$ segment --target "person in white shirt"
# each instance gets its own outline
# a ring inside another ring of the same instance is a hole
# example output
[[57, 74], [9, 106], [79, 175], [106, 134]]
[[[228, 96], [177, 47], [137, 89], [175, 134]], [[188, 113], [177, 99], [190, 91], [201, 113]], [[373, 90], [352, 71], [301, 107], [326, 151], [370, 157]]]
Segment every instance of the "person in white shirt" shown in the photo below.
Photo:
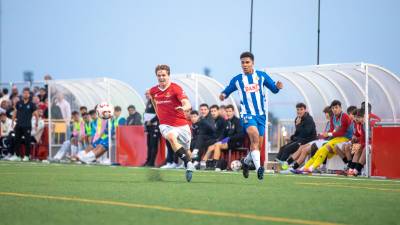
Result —
[[[36, 122], [36, 118], [34, 117], [32, 117], [32, 126], [31, 135], [34, 139], [36, 143], [40, 143], [39, 142], [42, 136], [45, 124], [43, 117], [43, 111], [42, 109], [38, 109], [37, 111], [38, 115], [38, 122]], [[37, 127], [36, 125], [37, 123]]]
[[71, 120], [71, 107], [69, 103], [64, 98], [64, 94], [62, 93], [58, 93], [57, 96], [56, 101], [56, 105], [60, 108], [62, 116], [66, 123], [69, 124]]
[[11, 136], [10, 134], [12, 130], [13, 132], [12, 121], [12, 120], [8, 118], [7, 119], [6, 113], [3, 109], [1, 112], [0, 110], [0, 128], [1, 126], [0, 133], [0, 150], [1, 152], [0, 157], [3, 157], [3, 155], [5, 159], [7, 159], [11, 156], [12, 152], [9, 152], [13, 149], [11, 146]]
[[5, 87], [2, 91], [3, 95], [0, 99], [0, 103], [4, 101], [5, 100], [9, 100], [10, 97], [8, 93], [8, 89], [6, 88]]

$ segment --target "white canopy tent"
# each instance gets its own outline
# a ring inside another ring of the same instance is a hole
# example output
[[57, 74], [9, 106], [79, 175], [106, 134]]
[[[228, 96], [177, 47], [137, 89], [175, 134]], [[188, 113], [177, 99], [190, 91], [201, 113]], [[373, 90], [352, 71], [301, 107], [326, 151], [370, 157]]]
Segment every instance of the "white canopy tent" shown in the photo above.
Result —
[[[301, 101], [305, 103], [308, 107], [309, 111], [317, 121], [324, 121], [322, 111], [324, 107], [330, 105], [330, 102], [336, 99], [342, 102], [344, 109], [351, 105], [360, 106], [362, 101], [366, 101], [367, 91], [369, 91], [369, 101], [372, 105], [373, 112], [381, 117], [385, 121], [396, 122], [400, 121], [400, 95], [395, 93], [400, 93], [400, 78], [386, 69], [376, 65], [360, 63], [354, 64], [339, 64], [296, 67], [278, 68], [264, 69], [275, 80], [282, 80], [285, 84], [285, 90], [278, 95], [270, 95], [270, 111], [275, 112], [279, 105], [279, 109], [284, 108], [286, 112], [291, 112], [292, 118], [295, 116], [293, 103]], [[368, 89], [366, 85], [367, 77], [367, 69], [368, 71]]]
[[[62, 142], [68, 138], [70, 133], [69, 126], [70, 117], [66, 118], [63, 114], [63, 118], [57, 117], [53, 111], [55, 105], [63, 99], [66, 101], [70, 111], [79, 111], [80, 106], [86, 106], [89, 110], [94, 109], [95, 105], [105, 101], [112, 104], [114, 106], [120, 106], [122, 110], [122, 116], [126, 118], [128, 114], [127, 106], [134, 105], [137, 111], [141, 114], [144, 113], [145, 105], [140, 95], [129, 85], [118, 80], [107, 78], [97, 78], [95, 79], [61, 80], [52, 80], [48, 81], [49, 115], [49, 128], [49, 137], [51, 137], [49, 144], [49, 154], [51, 158], [53, 156], [52, 151], [53, 147], [61, 146]], [[111, 131], [111, 126], [109, 126], [109, 134]], [[111, 140], [111, 135], [108, 136]], [[56, 136], [58, 132], [60, 135]], [[112, 146], [110, 145], [110, 151]], [[110, 155], [112, 154], [108, 151]]]
[[238, 109], [236, 104], [234, 98], [230, 97], [222, 102], [219, 100], [219, 96], [222, 91], [224, 86], [216, 80], [207, 76], [193, 73], [187, 74], [179, 74], [171, 75], [172, 81], [182, 86], [182, 87], [188, 96], [194, 109], [198, 109], [200, 103], [206, 103], [209, 105], [215, 104], [218, 105], [226, 105], [231, 104], [234, 106], [236, 114], [238, 115]]
[[[362, 63], [353, 63], [351, 64], [334, 64], [279, 68], [268, 68], [264, 70], [276, 81], [279, 80], [284, 83], [284, 88], [278, 95], [269, 94], [268, 99], [267, 110], [279, 119], [292, 119], [296, 116], [295, 107], [296, 103], [303, 102], [307, 105], [308, 110], [316, 122], [319, 131], [322, 130], [325, 124], [325, 118], [322, 110], [334, 100], [338, 100], [342, 102], [342, 107], [345, 111], [348, 106], [353, 105], [359, 108], [362, 102], [371, 103], [373, 113], [377, 114], [384, 122], [400, 122], [400, 78], [388, 70], [377, 65]], [[188, 95], [196, 110], [200, 103], [217, 104], [233, 104], [238, 112], [233, 95], [228, 99], [229, 103], [220, 103], [218, 96], [225, 87], [215, 80], [206, 76], [192, 73], [190, 74], [182, 74], [172, 75], [173, 81], [181, 85]], [[369, 135], [367, 129], [367, 139]]]
[[128, 113], [126, 109], [130, 105], [134, 105], [137, 112], [144, 113], [145, 105], [140, 94], [129, 85], [118, 80], [107, 78], [97, 78], [95, 79], [62, 80], [53, 80], [49, 81], [49, 92], [51, 96], [49, 96], [53, 101], [56, 97], [56, 94], [61, 93], [68, 99], [72, 110], [79, 110], [79, 106], [86, 106], [89, 110], [94, 108], [95, 105], [105, 100], [115, 106], [121, 106], [122, 110], [122, 115], [126, 117]]
[[[342, 108], [345, 110], [348, 106], [353, 105], [359, 107], [363, 101], [372, 104], [372, 112], [380, 117], [384, 122], [400, 122], [400, 78], [385, 68], [376, 65], [363, 63], [356, 63], [352, 64], [336, 64], [280, 68], [268, 68], [264, 70], [276, 81], [279, 80], [285, 84], [285, 88], [277, 95], [269, 95], [269, 111], [279, 118], [295, 118], [295, 111], [294, 107], [297, 102], [304, 102], [307, 106], [310, 113], [314, 118], [320, 131], [323, 127], [324, 123], [324, 117], [322, 110], [336, 99], [342, 102]], [[369, 176], [370, 150], [367, 155], [367, 173]], [[366, 131], [366, 141], [370, 136], [368, 128]], [[370, 125], [367, 119], [366, 126]]]

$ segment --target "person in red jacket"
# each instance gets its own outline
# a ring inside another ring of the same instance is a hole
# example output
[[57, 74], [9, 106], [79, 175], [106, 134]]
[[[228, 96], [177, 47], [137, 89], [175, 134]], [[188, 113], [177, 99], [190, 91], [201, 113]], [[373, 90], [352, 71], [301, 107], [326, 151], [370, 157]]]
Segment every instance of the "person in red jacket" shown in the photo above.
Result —
[[[368, 112], [370, 121], [373, 127], [376, 122], [380, 122], [381, 120], [381, 118], [373, 113], [372, 112], [372, 106], [369, 102], [368, 105]], [[362, 102], [361, 105], [361, 109], [365, 110], [365, 102]]]
[[[356, 124], [353, 141], [351, 154], [352, 153], [353, 154], [353, 158], [352, 162], [349, 166], [347, 173], [348, 176], [358, 176], [361, 172], [363, 168], [366, 163], [366, 147], [367, 145], [365, 141], [365, 118], [366, 120], [365, 113], [365, 109], [362, 108], [357, 110], [355, 118], [356, 122]], [[369, 117], [370, 123], [369, 122], [369, 127], [370, 131], [374, 123], [372, 120], [378, 121], [374, 118]]]
[[320, 148], [318, 150], [314, 156], [305, 164], [304, 168], [304, 172], [308, 173], [319, 167], [323, 163], [327, 157], [330, 158], [336, 154], [335, 151], [332, 152], [328, 150], [327, 146], [330, 146], [330, 149], [335, 149], [335, 146], [340, 143], [346, 142], [352, 138], [353, 130], [353, 126], [351, 126], [351, 119], [347, 114], [342, 111], [341, 102], [335, 99], [331, 104], [331, 108], [334, 114], [330, 122], [330, 128], [329, 132], [325, 132], [321, 135], [326, 138], [331, 138], [328, 142]]

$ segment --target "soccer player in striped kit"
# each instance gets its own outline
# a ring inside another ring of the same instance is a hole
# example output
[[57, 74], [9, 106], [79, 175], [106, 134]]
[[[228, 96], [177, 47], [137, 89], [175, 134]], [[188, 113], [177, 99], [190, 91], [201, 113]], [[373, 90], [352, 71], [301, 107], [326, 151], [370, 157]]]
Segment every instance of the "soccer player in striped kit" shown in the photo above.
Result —
[[243, 73], [237, 75], [231, 80], [229, 84], [222, 92], [219, 99], [222, 101], [228, 97], [234, 91], [238, 90], [241, 102], [241, 111], [240, 113], [241, 121], [250, 139], [250, 152], [243, 161], [243, 176], [248, 179], [249, 173], [249, 165], [253, 162], [256, 168], [258, 180], [262, 180], [264, 175], [264, 168], [261, 164], [260, 159], [260, 151], [263, 141], [265, 131], [266, 117], [266, 112], [264, 106], [265, 105], [266, 91], [265, 87], [275, 94], [279, 92], [279, 90], [283, 88], [283, 83], [279, 81], [275, 83], [270, 77], [269, 75], [264, 72], [255, 70], [254, 67], [254, 55], [249, 52], [245, 52], [240, 55], [241, 65]]

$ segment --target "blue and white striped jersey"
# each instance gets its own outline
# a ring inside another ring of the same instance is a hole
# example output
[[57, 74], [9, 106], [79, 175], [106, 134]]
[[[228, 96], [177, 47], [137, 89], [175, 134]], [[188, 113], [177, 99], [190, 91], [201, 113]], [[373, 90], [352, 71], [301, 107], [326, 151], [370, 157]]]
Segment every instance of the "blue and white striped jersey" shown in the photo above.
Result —
[[277, 88], [275, 83], [268, 74], [262, 71], [256, 71], [252, 74], [240, 74], [235, 76], [230, 82], [228, 86], [224, 89], [222, 93], [224, 93], [227, 98], [232, 92], [238, 90], [239, 92], [241, 107], [241, 115], [247, 114], [248, 115], [264, 115], [265, 113], [264, 103], [265, 103], [265, 94], [266, 89], [263, 87], [266, 87], [274, 93], [278, 93], [279, 89]]

